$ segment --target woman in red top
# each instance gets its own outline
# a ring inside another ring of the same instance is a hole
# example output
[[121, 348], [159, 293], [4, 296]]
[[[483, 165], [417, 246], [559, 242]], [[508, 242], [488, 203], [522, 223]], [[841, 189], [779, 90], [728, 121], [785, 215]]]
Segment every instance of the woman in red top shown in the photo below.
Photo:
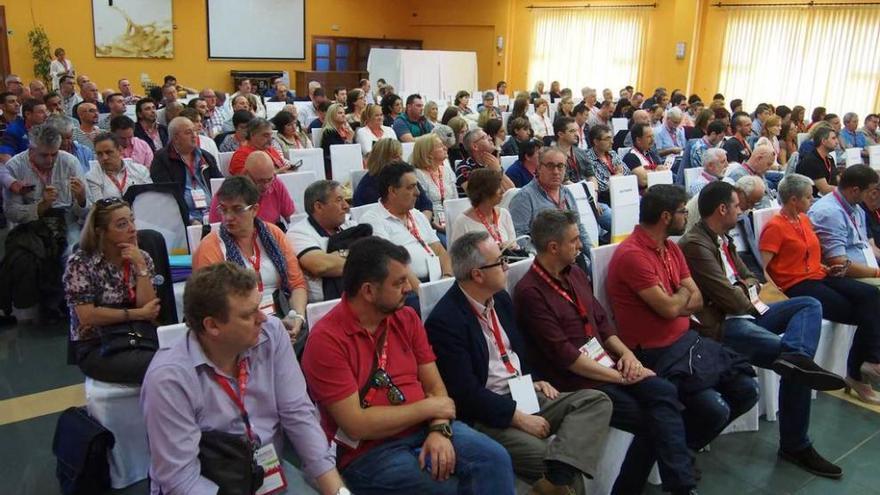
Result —
[[272, 123], [262, 118], [257, 117], [250, 120], [245, 135], [248, 142], [237, 149], [230, 160], [229, 171], [230, 175], [240, 175], [244, 173], [244, 169], [247, 158], [252, 152], [257, 150], [266, 152], [272, 160], [277, 174], [292, 171], [294, 166], [285, 158], [281, 154], [278, 149], [273, 146], [273, 127]]
[[820, 243], [805, 213], [812, 203], [812, 182], [808, 177], [792, 173], [780, 182], [778, 189], [782, 210], [771, 219], [760, 235], [759, 246], [769, 280], [773, 280], [789, 297], [806, 296], [814, 297], [822, 303], [824, 319], [858, 326], [847, 362], [847, 390], [853, 390], [861, 401], [880, 406], [880, 395], [871, 386], [880, 384], [880, 313], [877, 288], [844, 276], [848, 268], [846, 264], [827, 266], [822, 263]]

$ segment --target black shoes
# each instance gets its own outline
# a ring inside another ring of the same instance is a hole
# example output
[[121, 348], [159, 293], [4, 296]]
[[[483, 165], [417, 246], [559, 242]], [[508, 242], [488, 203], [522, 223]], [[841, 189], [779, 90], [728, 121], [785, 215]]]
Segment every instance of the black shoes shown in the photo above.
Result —
[[792, 453], [779, 450], [779, 456], [784, 459], [797, 465], [807, 471], [815, 475], [834, 479], [838, 479], [842, 477], [843, 473], [842, 469], [836, 465], [823, 458], [812, 446], [809, 446], [798, 452]]
[[783, 353], [771, 364], [771, 369], [782, 377], [807, 386], [815, 390], [826, 391], [842, 389], [847, 385], [842, 377], [826, 370], [818, 365], [811, 359], [805, 355], [792, 353]]

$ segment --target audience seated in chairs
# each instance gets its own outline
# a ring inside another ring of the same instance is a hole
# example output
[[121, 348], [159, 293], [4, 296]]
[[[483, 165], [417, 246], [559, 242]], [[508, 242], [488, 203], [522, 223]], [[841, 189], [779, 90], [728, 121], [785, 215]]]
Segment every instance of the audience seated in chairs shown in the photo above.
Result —
[[235, 111], [231, 119], [233, 130], [225, 134], [222, 141], [218, 147], [219, 152], [232, 152], [236, 151], [241, 147], [246, 145], [249, 122], [255, 118], [249, 110], [240, 110]]
[[[713, 340], [700, 338], [696, 331], [690, 329], [690, 316], [703, 309], [703, 298], [689, 270], [682, 251], [668, 236], [683, 234], [687, 212], [685, 208], [686, 194], [680, 187], [671, 185], [655, 185], [647, 190], [640, 203], [640, 223], [629, 237], [618, 246], [609, 264], [606, 288], [615, 319], [619, 338], [645, 366], [672, 382], [677, 390], [671, 393], [684, 407], [683, 416], [688, 448], [695, 451], [704, 447], [718, 435], [734, 420], [757, 404], [758, 393], [753, 370], [744, 358]], [[693, 355], [701, 356], [699, 361], [690, 360]]]
[[[261, 220], [275, 225], [284, 230], [291, 217], [295, 212], [295, 206], [289, 193], [282, 181], [276, 178], [276, 170], [271, 157], [264, 151], [253, 151], [246, 159], [242, 175], [251, 179], [259, 190], [259, 208], [257, 215]], [[209, 216], [209, 223], [216, 223], [221, 222], [223, 218], [218, 209], [219, 201], [215, 194], [211, 202]]]
[[135, 163], [139, 164], [145, 167], [151, 166], [154, 156], [154, 152], [152, 148], [148, 143], [134, 135], [135, 127], [136, 123], [124, 114], [111, 120], [109, 129], [119, 140], [123, 157], [131, 159]]
[[[463, 146], [469, 156], [455, 167], [456, 181], [456, 185], [463, 190], [467, 190], [467, 183], [469, 175], [472, 171], [481, 168], [488, 168], [499, 171], [503, 171], [499, 158], [495, 155], [496, 151], [492, 139], [481, 128], [471, 130], [466, 133], [463, 139]], [[502, 186], [505, 191], [513, 187], [513, 183], [506, 175], [502, 179]]]
[[823, 123], [814, 127], [812, 139], [804, 141], [804, 145], [811, 141], [813, 148], [807, 151], [800, 151], [800, 156], [795, 171], [812, 179], [814, 183], [813, 192], [814, 196], [828, 196], [836, 190], [839, 178], [839, 171], [836, 167], [832, 155], [837, 147], [839, 142], [837, 134], [829, 125]]
[[[700, 154], [701, 171], [699, 175], [695, 176], [687, 187], [688, 196], [693, 197], [698, 196], [703, 188], [710, 183], [724, 179], [728, 166], [727, 155], [721, 148], [712, 148], [703, 150]], [[766, 191], [767, 187], [765, 183], [764, 190]], [[703, 137], [701, 141], [707, 138]]]
[[[330, 147], [334, 145], [348, 144], [352, 144], [354, 139], [354, 132], [347, 121], [345, 115], [345, 106], [335, 103], [328, 108], [322, 128], [321, 146], [323, 150], [324, 154], [325, 174], [328, 179], [332, 179], [331, 154]], [[340, 180], [344, 180], [347, 178], [336, 178]]]
[[[682, 165], [682, 169], [693, 168], [702, 168], [705, 154], [708, 149], [718, 148], [725, 136], [726, 128], [722, 121], [713, 121], [706, 127], [706, 134], [692, 143], [689, 156], [690, 162]], [[724, 163], [729, 163], [726, 159]]]
[[519, 146], [518, 159], [503, 172], [511, 181], [516, 188], [522, 188], [533, 180], [537, 173], [537, 169], [539, 162], [539, 155], [544, 143], [537, 139], [530, 139]]
[[350, 209], [344, 197], [344, 190], [338, 182], [329, 180], [320, 180], [309, 185], [304, 194], [305, 209], [308, 217], [292, 226], [288, 235], [308, 283], [308, 299], [310, 303], [332, 300], [342, 296], [342, 272], [349, 250], [350, 244], [359, 238], [373, 234], [370, 225], [358, 225], [352, 220], [347, 219]]
[[[517, 327], [512, 300], [505, 290], [507, 286], [507, 259], [494, 239], [485, 231], [465, 233], [453, 243], [450, 252], [457, 281], [437, 304], [425, 324], [441, 375], [450, 395], [455, 401], [459, 419], [473, 423], [474, 428], [497, 441], [510, 452], [515, 472], [534, 484], [533, 493], [563, 493], [563, 486], [584, 494], [583, 475], [594, 477], [604, 446], [613, 405], [606, 395], [596, 389], [559, 392], [551, 381], [533, 380], [525, 343]], [[512, 382], [527, 384], [525, 388], [513, 389]], [[538, 406], [534, 409], [527, 409], [532, 402]]]
[[[501, 156], [518, 156], [523, 145], [524, 145], [532, 139], [533, 135], [530, 123], [526, 117], [513, 118], [509, 125], [510, 131], [508, 131], [509, 137], [501, 146]], [[518, 185], [516, 187], [522, 187]]]
[[517, 248], [516, 237], [517, 237], [512, 218], [508, 210], [499, 206], [503, 196], [501, 184], [501, 173], [490, 169], [480, 169], [471, 173], [471, 179], [468, 183], [468, 198], [472, 207], [464, 211], [455, 221], [452, 227], [449, 240], [450, 244], [463, 235], [470, 232], [486, 232], [499, 247], [502, 251]]
[[240, 175], [244, 173], [246, 160], [250, 154], [256, 151], [261, 151], [269, 156], [274, 166], [275, 173], [284, 173], [294, 170], [293, 165], [273, 145], [273, 128], [272, 123], [263, 118], [255, 117], [248, 122], [245, 136], [247, 141], [239, 146], [232, 156], [229, 165], [229, 175]]
[[30, 99], [26, 99], [21, 106], [21, 110], [22, 116], [14, 119], [0, 136], [0, 163], [5, 163], [12, 157], [27, 150], [28, 148], [28, 136], [29, 130], [44, 123], [48, 117], [46, 107], [42, 100]]
[[269, 315], [275, 315], [282, 319], [288, 330], [291, 342], [297, 342], [304, 327], [307, 298], [306, 284], [290, 241], [278, 227], [259, 218], [257, 214], [260, 206], [260, 190], [249, 177], [238, 176], [226, 179], [217, 192], [217, 210], [223, 219], [221, 225], [202, 240], [193, 256], [193, 270], [210, 265], [230, 261], [257, 273], [258, 287], [261, 295], [260, 310]]
[[[456, 419], [456, 408], [443, 383], [423, 326], [416, 313], [404, 306], [411, 271], [408, 265], [410, 257], [406, 249], [379, 238], [369, 237], [352, 245], [343, 275], [345, 294], [341, 302], [315, 325], [302, 361], [311, 396], [318, 404], [326, 437], [337, 442], [337, 463], [347, 485], [356, 493], [514, 493], [514, 476], [509, 454], [501, 445]], [[416, 178], [411, 174], [413, 190]]]
[[164, 125], [157, 122], [156, 104], [153, 99], [147, 97], [139, 100], [135, 105], [136, 111], [137, 123], [134, 131], [134, 135], [149, 144], [155, 153], [168, 145], [169, 140], [168, 128]]
[[744, 163], [748, 161], [751, 155], [751, 148], [746, 140], [752, 134], [752, 122], [747, 114], [741, 112], [733, 115], [730, 127], [733, 133], [731, 137], [723, 142], [722, 147], [727, 153], [729, 163]]
[[198, 147], [198, 135], [192, 122], [184, 117], [178, 117], [169, 124], [170, 141], [168, 146], [156, 152], [150, 173], [153, 183], [173, 183], [178, 185], [183, 194], [191, 223], [203, 223], [211, 200], [210, 179], [222, 177], [213, 156]]
[[144, 166], [133, 161], [130, 162], [123, 158], [122, 149], [119, 138], [115, 135], [105, 131], [95, 138], [95, 153], [99, 166], [93, 168], [85, 175], [92, 202], [107, 198], [122, 197], [131, 185], [148, 184], [152, 183], [149, 170]]
[[[158, 347], [155, 324], [160, 311], [160, 302], [154, 287], [155, 266], [149, 254], [139, 248], [133, 213], [127, 203], [117, 197], [98, 200], [87, 217], [78, 249], [70, 257], [63, 280], [66, 300], [70, 308], [70, 356], [86, 376], [105, 382], [140, 384]], [[131, 331], [142, 333], [136, 345], [130, 345]]]
[[[572, 192], [562, 185], [565, 175], [566, 161], [564, 153], [553, 147], [545, 147], [540, 152], [536, 178], [517, 192], [510, 202], [510, 211], [517, 236], [530, 235], [534, 219], [543, 211], [549, 209], [577, 212], [576, 202]], [[577, 224], [580, 235], [581, 251], [588, 260], [592, 244], [588, 233], [579, 218]]]
[[686, 143], [685, 133], [682, 124], [683, 115], [679, 108], [674, 107], [666, 112], [664, 124], [655, 129], [655, 136], [656, 150], [659, 157], [663, 158], [669, 155], [676, 155], [682, 152]]
[[452, 267], [447, 253], [426, 216], [414, 208], [419, 195], [418, 182], [414, 168], [406, 162], [395, 161], [383, 168], [377, 177], [378, 186], [381, 196], [379, 203], [364, 215], [361, 222], [372, 226], [374, 235], [392, 242], [406, 249], [412, 262], [410, 284], [416, 288], [419, 281], [430, 281], [452, 276]]
[[543, 378], [567, 393], [591, 388], [607, 395], [613, 404], [610, 425], [635, 434], [612, 493], [641, 493], [654, 461], [658, 461], [664, 489], [676, 493], [689, 493], [696, 485], [692, 460], [685, 441], [685, 429], [675, 388], [669, 381], [656, 376], [655, 371], [645, 366], [621, 340], [603, 307], [593, 296], [586, 273], [574, 264], [581, 247], [575, 212], [548, 209], [538, 215], [532, 224], [532, 238], [538, 254], [530, 270], [516, 286], [514, 301], [517, 325], [529, 336], [529, 361]]
[[595, 182], [598, 198], [594, 198], [608, 211], [602, 218], [608, 221], [601, 227], [610, 232], [610, 187], [610, 177], [631, 175], [629, 168], [624, 164], [616, 151], [612, 149], [612, 139], [611, 130], [608, 126], [598, 125], [590, 128], [587, 135], [590, 147], [586, 152], [586, 158], [595, 174]]
[[[311, 139], [307, 136], [295, 114], [287, 111], [280, 111], [270, 120], [277, 132], [274, 138], [273, 146], [279, 149], [282, 157], [289, 157], [290, 150], [312, 148]], [[292, 106], [293, 111], [296, 112], [296, 107]]]
[[724, 182], [714, 182], [701, 191], [699, 202], [701, 221], [678, 241], [704, 301], [703, 309], [696, 312], [698, 331], [705, 336], [717, 339], [749, 359], [753, 365], [773, 370], [782, 377], [779, 395], [780, 399], [780, 456], [816, 475], [834, 478], [842, 477], [842, 470], [815, 452], [808, 435], [811, 390], [837, 390], [845, 385], [840, 377], [819, 367], [813, 360], [818, 345], [822, 322], [822, 306], [815, 298], [798, 297], [776, 302], [770, 300], [766, 290], [739, 257], [729, 231], [736, 227], [741, 212], [734, 186]]
[[392, 128], [383, 124], [384, 116], [382, 112], [382, 108], [376, 104], [368, 104], [363, 112], [361, 119], [362, 125], [357, 129], [356, 133], [355, 142], [361, 145], [363, 155], [368, 156], [371, 152], [374, 146], [379, 140], [387, 138], [397, 140], [396, 134]]
[[[265, 459], [279, 460], [287, 486], [285, 493], [316, 493], [306, 482], [311, 479], [321, 493], [349, 494], [336, 468], [332, 447], [323, 435], [299, 365], [291, 347], [285, 328], [277, 318], [264, 315], [260, 309], [261, 296], [255, 274], [230, 262], [223, 262], [195, 272], [188, 281], [184, 294], [185, 315], [190, 329], [186, 336], [172, 346], [157, 353], [144, 380], [141, 398], [150, 449], [150, 479], [153, 489], [165, 493], [223, 492], [239, 489], [229, 463], [218, 463], [217, 451], [234, 451], [239, 444], [249, 454], [252, 448], [267, 473], [271, 470]], [[281, 458], [287, 438], [303, 465], [302, 473]], [[237, 468], [250, 476], [250, 462]], [[275, 481], [267, 475], [260, 483]], [[253, 480], [245, 479], [244, 485], [250, 487]]]
[[627, 166], [632, 173], [637, 176], [639, 188], [643, 189], [647, 187], [647, 173], [651, 171], [660, 171], [670, 169], [667, 165], [661, 161], [655, 150], [654, 143], [654, 129], [647, 124], [635, 124], [630, 131], [633, 138], [633, 146], [629, 151], [622, 159], [623, 163]]
[[393, 122], [392, 127], [398, 139], [402, 142], [413, 142], [418, 137], [429, 134], [432, 130], [434, 126], [423, 116], [424, 102], [421, 96], [417, 94], [412, 94], [407, 97], [405, 111], [397, 116]]
[[861, 401], [880, 406], [880, 396], [872, 389], [872, 383], [880, 386], [880, 315], [878, 311], [878, 293], [876, 288], [845, 276], [848, 269], [846, 264], [827, 264], [823, 262], [819, 240], [806, 213], [812, 199], [812, 180], [799, 174], [791, 174], [780, 182], [779, 191], [783, 209], [767, 223], [760, 237], [760, 248], [769, 278], [790, 297], [811, 296], [821, 303], [822, 317], [834, 322], [856, 325], [856, 336], [849, 352], [846, 383], [848, 387], [855, 391]]
[[740, 178], [747, 175], [755, 176], [760, 178], [765, 182], [764, 197], [754, 206], [758, 208], [767, 208], [776, 205], [776, 195], [769, 182], [767, 177], [768, 173], [775, 163], [775, 153], [770, 145], [761, 145], [755, 147], [752, 151], [747, 161], [743, 163], [730, 165], [727, 170], [726, 175], [727, 182], [735, 182]]
[[46, 125], [54, 127], [61, 135], [62, 139], [60, 149], [76, 157], [81, 167], [83, 174], [87, 174], [91, 167], [91, 161], [95, 159], [94, 152], [89, 148], [77, 142], [73, 138], [73, 129], [77, 122], [60, 114], [53, 114], [46, 121]]
[[[384, 138], [375, 142], [370, 153], [367, 158], [366, 165], [367, 172], [360, 180], [352, 195], [352, 206], [357, 207], [377, 203], [380, 198], [380, 192], [378, 184], [379, 173], [391, 162], [402, 160], [402, 147], [399, 141], [393, 138]], [[426, 214], [432, 213], [433, 209], [432, 204], [424, 190], [418, 185], [419, 195], [416, 201], [416, 209]]]
[[458, 193], [455, 182], [455, 174], [446, 161], [447, 157], [447, 150], [440, 137], [433, 133], [416, 138], [411, 157], [409, 162], [414, 166], [419, 185], [433, 205], [430, 218], [432, 226], [441, 238], [444, 245], [448, 227], [444, 201], [448, 199], [458, 199]]

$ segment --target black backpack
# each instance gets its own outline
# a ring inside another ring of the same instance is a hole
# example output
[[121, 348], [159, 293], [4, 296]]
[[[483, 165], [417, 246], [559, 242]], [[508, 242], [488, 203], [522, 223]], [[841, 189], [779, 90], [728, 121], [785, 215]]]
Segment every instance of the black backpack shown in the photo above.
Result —
[[105, 492], [110, 489], [110, 479], [108, 453], [115, 443], [114, 435], [88, 414], [84, 407], [70, 407], [63, 412], [58, 420], [53, 441], [53, 452], [57, 459], [56, 474], [63, 495], [92, 495]]

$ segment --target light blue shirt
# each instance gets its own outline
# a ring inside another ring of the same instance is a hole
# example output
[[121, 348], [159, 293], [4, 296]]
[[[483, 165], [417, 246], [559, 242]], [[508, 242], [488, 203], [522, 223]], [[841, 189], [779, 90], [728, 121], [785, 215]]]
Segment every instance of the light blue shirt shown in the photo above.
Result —
[[654, 128], [655, 134], [655, 147], [658, 152], [669, 148], [676, 147], [683, 150], [687, 142], [684, 130], [682, 126], [678, 126], [672, 134], [666, 125], [662, 124]]
[[[823, 259], [846, 256], [852, 263], [867, 264], [864, 254], [863, 249], [869, 246], [866, 228], [866, 216], [864, 210], [859, 205], [851, 206], [842, 196], [838, 202], [838, 195], [833, 193], [826, 195], [815, 202], [807, 212], [821, 245]], [[857, 223], [857, 230], [855, 227], [851, 218], [855, 219]]]
[[[521, 188], [511, 200], [509, 208], [517, 236], [530, 234], [531, 223], [538, 213], [547, 209], [556, 209], [557, 206], [540, 186], [536, 178]], [[560, 190], [560, 198], [563, 202], [565, 209], [578, 212], [575, 197], [564, 185]], [[584, 253], [589, 253], [592, 245], [588, 234], [579, 216], [578, 227]]]

